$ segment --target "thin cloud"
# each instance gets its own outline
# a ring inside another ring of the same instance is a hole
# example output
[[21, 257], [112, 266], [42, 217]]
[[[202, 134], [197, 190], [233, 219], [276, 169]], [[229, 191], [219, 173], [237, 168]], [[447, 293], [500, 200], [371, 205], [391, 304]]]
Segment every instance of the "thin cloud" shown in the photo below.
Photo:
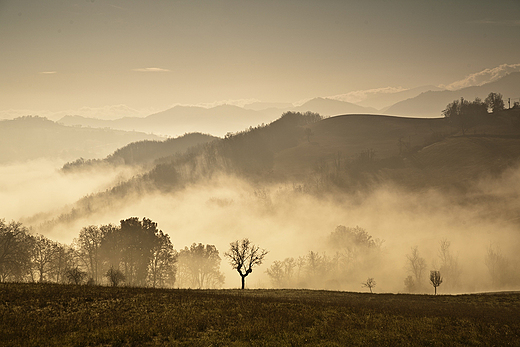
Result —
[[511, 27], [520, 26], [520, 20], [501, 20], [481, 19], [483, 20], [479, 20], [468, 22], [471, 24], [489, 25], [502, 26], [507, 26]]
[[172, 108], [177, 106], [188, 107], [200, 107], [210, 109], [218, 106], [229, 105], [233, 106], [242, 107], [242, 108], [247, 105], [256, 102], [260, 102], [260, 100], [255, 98], [251, 98], [249, 99], [229, 99], [203, 103], [178, 103], [170, 104], [168, 108]]
[[56, 71], [43, 71], [38, 73], [42, 74], [55, 74], [58, 72]]
[[367, 98], [375, 96], [381, 94], [391, 94], [407, 90], [401, 87], [384, 87], [380, 88], [373, 89], [352, 91], [345, 94], [330, 96], [326, 97], [326, 98], [335, 100], [344, 101], [352, 103], [357, 103], [366, 100]]
[[169, 72], [172, 70], [160, 68], [154, 67], [150, 67], [148, 68], [140, 68], [134, 69], [131, 71], [142, 72]]
[[441, 85], [440, 88], [445, 88], [449, 90], [456, 90], [468, 87], [475, 86], [479, 86], [491, 82], [495, 81], [501, 78], [510, 73], [520, 71], [520, 64], [503, 64], [499, 66], [494, 68], [482, 70], [482, 71], [469, 75], [463, 79], [452, 83], [448, 85]]

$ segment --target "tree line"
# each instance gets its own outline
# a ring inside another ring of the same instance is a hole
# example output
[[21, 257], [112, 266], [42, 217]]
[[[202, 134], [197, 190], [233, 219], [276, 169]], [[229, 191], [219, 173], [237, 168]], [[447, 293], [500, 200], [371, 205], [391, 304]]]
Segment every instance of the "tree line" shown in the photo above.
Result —
[[[376, 280], [373, 276], [374, 272], [380, 273], [387, 260], [383, 246], [385, 240], [375, 239], [364, 229], [360, 227], [347, 227], [340, 225], [327, 237], [328, 249], [333, 250], [331, 254], [309, 251], [303, 256], [287, 258], [283, 260], [275, 260], [266, 271], [274, 288], [298, 288], [343, 290], [357, 284], [360, 277], [369, 276], [367, 280], [361, 283], [361, 288], [368, 288], [371, 293], [376, 284]], [[468, 288], [470, 284], [464, 283], [463, 270], [459, 262], [458, 256], [452, 251], [451, 242], [447, 239], [441, 239], [438, 245], [437, 257], [432, 260], [429, 270], [427, 260], [422, 257], [418, 246], [411, 247], [410, 253], [403, 256], [405, 275], [402, 292], [415, 293], [429, 293], [433, 286], [434, 294], [441, 285], [444, 293], [462, 292]], [[520, 283], [520, 277], [514, 263], [495, 246], [489, 246], [483, 260], [488, 271], [487, 276], [481, 275], [481, 286], [494, 289], [516, 288]], [[390, 270], [389, 277], [395, 277], [396, 268]]]
[[[176, 251], [168, 234], [157, 228], [157, 223], [145, 218], [132, 217], [121, 221], [119, 225], [86, 226], [81, 229], [77, 238], [69, 245], [60, 244], [42, 235], [32, 233], [19, 222], [0, 220], [0, 282], [46, 282], [118, 286], [123, 283], [130, 286], [197, 288], [222, 288], [225, 279], [220, 267], [222, 258], [215, 245], [196, 243]], [[266, 271], [273, 288], [345, 289], [362, 276], [371, 275], [384, 265], [385, 259], [384, 240], [374, 239], [364, 228], [339, 225], [326, 239], [331, 254], [309, 251], [303, 256], [273, 261]], [[412, 293], [428, 292], [429, 283], [437, 291], [437, 287], [442, 286], [444, 292], [461, 292], [466, 286], [462, 279], [462, 270], [457, 257], [452, 250], [450, 241], [444, 239], [439, 242], [438, 257], [432, 262], [428, 277], [426, 259], [421, 256], [418, 246], [412, 247], [409, 253], [404, 256], [406, 276], [403, 281], [404, 291]], [[244, 289], [247, 276], [263, 263], [268, 252], [246, 238], [231, 242], [224, 256], [240, 277], [240, 287]], [[489, 246], [483, 261], [488, 270], [488, 283], [494, 288], [515, 288], [520, 282], [516, 265], [495, 246]], [[375, 277], [369, 277], [361, 286], [372, 290], [376, 284]]]
[[[0, 282], [47, 282], [81, 284], [104, 284], [116, 286], [122, 283], [131, 286], [162, 287], [221, 288], [225, 279], [220, 270], [221, 258], [217, 249], [214, 245], [198, 243], [180, 250], [175, 250], [168, 234], [157, 228], [157, 223], [147, 218], [140, 220], [135, 216], [121, 221], [119, 225], [86, 226], [81, 229], [77, 238], [69, 245], [58, 243], [43, 235], [33, 234], [19, 222], [0, 220]], [[249, 275], [255, 267], [261, 264], [267, 252], [246, 239], [231, 242], [229, 251], [224, 254], [232, 266], [241, 276], [242, 290], [245, 286], [245, 277]]]
[[[502, 94], [491, 92], [484, 101], [477, 97], [473, 102], [461, 98], [460, 100], [455, 100], [447, 105], [445, 109], [442, 111], [442, 115], [456, 127], [459, 128], [464, 136], [468, 129], [485, 121], [490, 113], [496, 115], [505, 110], [505, 105]], [[512, 109], [520, 109], [520, 102], [514, 102]]]

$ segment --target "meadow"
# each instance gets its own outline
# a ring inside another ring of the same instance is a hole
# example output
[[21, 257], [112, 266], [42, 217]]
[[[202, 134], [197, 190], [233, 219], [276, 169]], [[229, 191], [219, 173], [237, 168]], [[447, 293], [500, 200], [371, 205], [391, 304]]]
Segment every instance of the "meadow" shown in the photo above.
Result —
[[227, 289], [223, 290], [162, 289], [121, 287], [81, 286], [54, 284], [15, 283], [0, 283], [0, 345], [5, 346], [298, 346], [302, 345], [323, 346], [354, 346], [358, 345], [397, 346], [518, 345], [520, 341], [520, 292], [460, 295], [439, 295], [379, 294], [291, 289], [283, 290], [254, 289], [248, 290]]

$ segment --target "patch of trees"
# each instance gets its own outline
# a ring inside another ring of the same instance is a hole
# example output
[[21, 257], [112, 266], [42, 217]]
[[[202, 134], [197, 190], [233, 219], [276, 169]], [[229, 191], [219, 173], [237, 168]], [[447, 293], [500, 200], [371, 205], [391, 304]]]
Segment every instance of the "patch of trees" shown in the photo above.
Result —
[[491, 92], [484, 101], [477, 97], [473, 102], [464, 99], [456, 100], [447, 105], [445, 109], [442, 112], [443, 116], [447, 119], [465, 135], [468, 130], [469, 129], [487, 120], [488, 113], [497, 114], [504, 110], [505, 108], [502, 94]]
[[175, 250], [168, 234], [157, 228], [157, 223], [147, 218], [140, 220], [136, 217], [121, 220], [119, 225], [110, 224], [98, 226], [92, 225], [82, 228], [78, 236], [70, 246], [61, 244], [41, 235], [33, 234], [19, 223], [0, 220], [0, 282], [15, 281], [46, 282], [81, 284], [108, 284], [116, 286], [122, 283], [133, 286], [164, 287], [172, 287], [176, 285], [177, 273], [180, 269], [181, 278], [189, 277], [191, 282], [181, 283], [182, 286], [202, 288], [220, 288], [225, 280], [220, 270], [220, 258], [214, 245], [194, 245], [179, 252]]
[[[451, 242], [446, 239], [442, 239], [439, 244], [438, 259], [440, 263], [439, 270], [430, 270], [430, 283], [434, 288], [436, 293], [438, 288], [442, 283], [445, 292], [455, 292], [461, 289], [461, 276], [462, 272], [458, 261], [458, 257], [454, 256], [451, 250]], [[428, 287], [425, 276], [427, 265], [426, 259], [421, 256], [419, 251], [418, 246], [413, 246], [409, 254], [406, 255], [406, 271], [410, 274], [404, 279], [405, 290], [411, 293], [427, 292]], [[433, 266], [438, 263], [434, 260]]]
[[468, 129], [480, 123], [485, 119], [484, 117], [488, 114], [487, 110], [488, 106], [477, 97], [472, 103], [462, 98], [460, 100], [456, 100], [449, 104], [448, 104], [446, 108], [442, 113], [446, 119], [447, 119], [465, 135]]
[[[382, 246], [384, 241], [372, 238], [365, 229], [358, 227], [347, 227], [340, 225], [329, 236], [327, 241], [330, 249], [335, 252], [331, 255], [310, 250], [306, 255], [295, 258], [287, 258], [282, 261], [276, 260], [266, 271], [271, 281], [272, 286], [276, 288], [316, 288], [343, 289], [355, 281], [357, 274], [369, 272], [381, 265], [382, 257]], [[376, 280], [370, 282], [373, 288]]]
[[493, 288], [502, 288], [513, 289], [517, 287], [520, 282], [520, 273], [518, 268], [518, 264], [513, 261], [503, 254], [500, 248], [495, 245], [489, 245], [484, 261], [484, 262], [488, 270], [489, 277]]
[[186, 247], [178, 252], [178, 269], [177, 276], [178, 286], [182, 287], [199, 288], [220, 288], [224, 283], [224, 276], [220, 271], [221, 258], [217, 249], [214, 245], [204, 245], [201, 243], [197, 244], [193, 243], [189, 248]]

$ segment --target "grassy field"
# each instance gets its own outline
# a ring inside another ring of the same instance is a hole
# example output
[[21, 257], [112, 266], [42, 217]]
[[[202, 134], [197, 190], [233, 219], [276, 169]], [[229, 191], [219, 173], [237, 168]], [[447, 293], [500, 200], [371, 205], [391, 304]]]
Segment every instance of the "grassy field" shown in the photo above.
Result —
[[447, 296], [359, 293], [298, 290], [180, 290], [57, 285], [51, 284], [0, 284], [0, 345], [5, 346], [248, 346], [295, 346], [306, 345], [331, 346], [376, 345], [380, 346], [413, 345], [439, 346], [446, 345], [520, 345], [520, 293], [515, 293]]

